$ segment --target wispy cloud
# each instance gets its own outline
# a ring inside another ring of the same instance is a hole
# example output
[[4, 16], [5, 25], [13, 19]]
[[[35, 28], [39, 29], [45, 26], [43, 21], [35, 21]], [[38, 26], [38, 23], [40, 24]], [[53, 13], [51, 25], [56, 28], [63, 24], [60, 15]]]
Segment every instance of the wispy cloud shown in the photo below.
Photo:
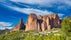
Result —
[[[10, 0], [17, 3], [20, 2], [24, 3], [33, 4], [42, 5], [48, 7], [46, 6], [53, 7], [53, 4], [57, 4], [58, 5], [62, 3], [62, 4], [66, 4], [71, 0]], [[7, 7], [20, 12], [28, 14], [33, 13], [35, 13], [37, 15], [44, 15], [53, 14], [57, 14], [61, 17], [65, 15], [61, 13], [55, 13], [51, 11], [45, 10], [36, 9], [35, 7], [35, 10], [32, 6], [32, 8], [27, 7], [29, 8], [21, 8], [14, 6], [10, 6], [6, 5], [4, 6], [8, 6]], [[58, 9], [61, 10], [61, 9], [65, 10], [66, 7], [62, 5], [63, 6], [59, 6]], [[70, 3], [69, 2], [69, 4], [70, 4]], [[21, 5], [21, 4], [20, 3], [20, 5]]]
[[58, 13], [59, 18], [60, 17], [63, 17], [65, 15], [61, 13]]
[[0, 22], [0, 29], [2, 29], [2, 30], [7, 28], [9, 29], [13, 28], [11, 27], [12, 23], [6, 22]]
[[33, 13], [37, 15], [38, 17], [38, 15], [42, 15], [43, 17], [43, 15], [54, 14], [58, 14], [60, 18], [61, 17], [65, 15], [61, 13], [55, 13], [51, 11], [45, 10], [36, 9], [32, 8], [24, 8], [12, 7], [8, 6], [12, 9], [23, 13], [25, 13], [29, 15], [31, 13]]
[[[21, 2], [22, 3], [26, 3], [32, 5], [39, 5], [36, 7], [40, 7], [39, 8], [41, 7], [52, 8], [53, 8], [57, 10], [58, 11], [59, 11], [63, 12], [68, 11], [71, 7], [71, 0], [10, 0], [17, 3]], [[65, 11], [63, 11], [63, 10], [64, 10]]]
[[44, 15], [49, 14], [53, 14], [53, 13], [46, 10], [42, 10], [30, 8], [14, 8], [14, 10], [24, 13], [28, 14], [33, 13], [37, 15]]
[[12, 0], [10, 1], [19, 2], [31, 4], [36, 4], [49, 6], [49, 5], [62, 3], [62, 4], [66, 4], [71, 6], [71, 0]]

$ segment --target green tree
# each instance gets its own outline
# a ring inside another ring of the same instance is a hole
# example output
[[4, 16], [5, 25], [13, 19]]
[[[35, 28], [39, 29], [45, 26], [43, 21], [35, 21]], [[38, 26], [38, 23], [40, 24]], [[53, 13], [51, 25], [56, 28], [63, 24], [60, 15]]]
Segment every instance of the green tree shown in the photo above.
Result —
[[62, 22], [62, 31], [66, 33], [70, 32], [71, 30], [71, 19], [69, 18], [65, 18]]
[[62, 22], [62, 31], [63, 31], [65, 35], [67, 40], [71, 39], [68, 37], [71, 37], [71, 17], [66, 17], [68, 18], [64, 18]]

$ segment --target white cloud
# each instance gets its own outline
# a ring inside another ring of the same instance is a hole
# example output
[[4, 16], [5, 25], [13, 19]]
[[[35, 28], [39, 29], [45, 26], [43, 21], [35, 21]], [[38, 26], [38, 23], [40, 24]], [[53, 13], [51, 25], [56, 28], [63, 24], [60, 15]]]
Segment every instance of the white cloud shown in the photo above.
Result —
[[46, 11], [48, 10], [42, 10], [30, 8], [13, 8], [16, 10], [20, 12], [28, 14], [33, 13], [37, 15], [43, 15], [50, 14], [54, 14], [51, 12]]
[[[56, 14], [56, 13], [46, 10], [42, 10], [31, 8], [21, 8], [8, 6], [10, 8], [17, 11], [28, 14], [33, 13], [37, 15], [37, 16], [40, 15], [44, 16], [45, 15], [52, 14]], [[64, 16], [65, 15], [61, 13], [57, 13], [59, 16], [60, 17]]]
[[12, 24], [8, 22], [0, 22], [0, 29], [7, 29], [5, 28], [11, 29], [12, 27], [11, 26]]
[[30, 4], [33, 5], [31, 4], [38, 5], [38, 7], [44, 7], [51, 8], [56, 7], [57, 10], [66, 10], [71, 7], [71, 0], [10, 0], [17, 3], [18, 3], [18, 2]]
[[71, 6], [71, 0], [12, 0], [10, 1], [19, 2], [31, 4], [35, 4], [42, 5], [50, 6], [55, 3], [57, 4], [61, 3], [66, 4]]
[[64, 15], [65, 14], [58, 13], [59, 17], [63, 17]]
[[46, 10], [42, 10], [31, 8], [21, 8], [13, 6], [12, 8], [12, 6], [4, 5], [5, 6], [14, 10], [24, 13], [30, 15], [28, 14], [33, 13], [37, 15], [37, 16], [40, 15], [45, 16], [43, 15], [54, 14], [58, 14], [60, 18], [61, 17], [65, 15], [61, 13], [55, 13], [51, 11]]

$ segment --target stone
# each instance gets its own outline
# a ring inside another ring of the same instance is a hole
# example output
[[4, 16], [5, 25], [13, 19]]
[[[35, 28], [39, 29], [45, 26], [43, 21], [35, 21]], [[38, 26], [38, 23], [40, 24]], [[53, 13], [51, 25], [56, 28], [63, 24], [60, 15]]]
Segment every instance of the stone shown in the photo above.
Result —
[[42, 25], [38, 23], [38, 31], [42, 31], [41, 26]]
[[47, 26], [47, 30], [50, 30], [51, 29], [50, 20], [50, 19], [47, 15], [46, 22]]
[[[28, 31], [32, 30], [37, 31], [44, 31], [48, 30], [49, 31], [53, 28], [59, 28], [61, 24], [61, 20], [57, 14], [53, 14], [45, 16], [41, 16], [41, 15], [37, 17], [35, 14], [31, 13], [28, 17], [26, 25], [24, 25], [23, 20], [24, 19], [20, 19], [20, 23], [15, 26], [12, 31], [18, 30], [16, 31], [23, 30]], [[25, 26], [26, 26], [26, 27], [25, 28]]]
[[60, 20], [58, 15], [56, 14], [54, 14], [52, 15], [53, 19], [53, 25], [54, 27], [58, 27], [60, 24]]
[[28, 18], [28, 20], [26, 24], [26, 31], [31, 30], [38, 30], [38, 24], [36, 15], [31, 13]]
[[48, 25], [47, 28], [48, 31], [52, 30], [51, 29], [51, 25]]
[[26, 24], [26, 31], [33, 30], [40, 31], [51, 30], [51, 29], [56, 27], [57, 29], [58, 27], [59, 26], [61, 22], [58, 15], [57, 14], [53, 14], [45, 16], [40, 16], [42, 15], [38, 16], [38, 19], [37, 16], [34, 14], [30, 14], [28, 18], [28, 20]]
[[23, 19], [21, 17], [19, 24], [15, 25], [15, 27], [11, 30], [14, 31], [25, 30], [25, 26], [23, 22]]
[[41, 16], [38, 16], [38, 31], [42, 31], [42, 30], [41, 26], [43, 25], [41, 25], [43, 21], [43, 16], [39, 15]]
[[42, 26], [42, 31], [45, 31], [47, 27], [46, 22], [44, 22], [40, 25], [42, 25], [41, 28]]

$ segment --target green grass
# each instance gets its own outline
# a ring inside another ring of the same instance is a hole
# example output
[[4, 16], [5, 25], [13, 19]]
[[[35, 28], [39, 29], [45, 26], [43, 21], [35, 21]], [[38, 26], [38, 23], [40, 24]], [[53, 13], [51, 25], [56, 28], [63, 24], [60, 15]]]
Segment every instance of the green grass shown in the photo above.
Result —
[[8, 34], [5, 34], [0, 36], [0, 40], [66, 40], [66, 36], [63, 35], [65, 34], [61, 33], [63, 32], [59, 30], [58, 32], [52, 32], [54, 31], [49, 32], [47, 31], [43, 32], [31, 31], [18, 31], [12, 32]]

